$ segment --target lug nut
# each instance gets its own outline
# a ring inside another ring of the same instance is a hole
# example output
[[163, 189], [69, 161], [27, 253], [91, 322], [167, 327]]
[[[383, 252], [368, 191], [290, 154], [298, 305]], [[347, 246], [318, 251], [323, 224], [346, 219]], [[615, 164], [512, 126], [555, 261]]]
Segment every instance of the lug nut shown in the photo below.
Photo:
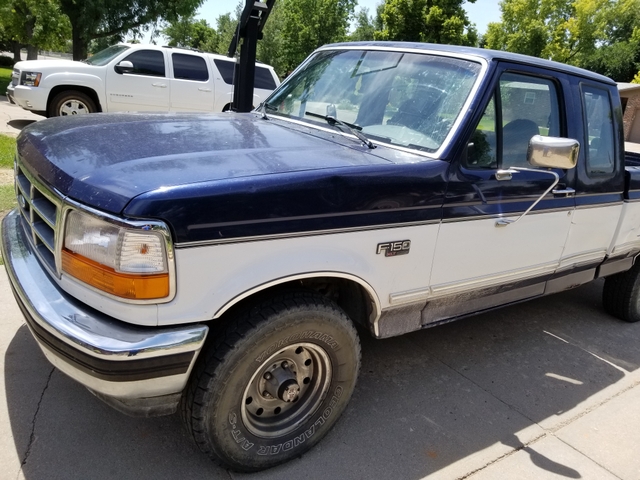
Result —
[[289, 365], [287, 361], [283, 361], [281, 365], [283, 369], [288, 369], [289, 367]]
[[270, 372], [266, 372], [264, 375], [264, 379], [266, 380], [270, 380], [272, 378], [272, 374]]

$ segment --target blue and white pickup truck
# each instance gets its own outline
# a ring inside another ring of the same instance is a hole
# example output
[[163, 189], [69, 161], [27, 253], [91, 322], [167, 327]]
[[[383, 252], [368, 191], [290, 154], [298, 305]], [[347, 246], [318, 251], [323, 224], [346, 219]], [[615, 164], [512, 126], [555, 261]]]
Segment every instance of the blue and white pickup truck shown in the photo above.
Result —
[[325, 46], [312, 54], [256, 111], [242, 115], [105, 114], [44, 120], [25, 128], [18, 138], [15, 172], [18, 208], [2, 221], [2, 254], [19, 305], [44, 354], [55, 366], [116, 408], [132, 414], [155, 415], [180, 411], [199, 448], [225, 467], [247, 471], [264, 469], [302, 454], [325, 435], [347, 405], [356, 384], [360, 360], [358, 333], [387, 338], [606, 278], [603, 297], [606, 310], [624, 321], [640, 321], [640, 263], [633, 263], [640, 250], [640, 167], [625, 164], [620, 101], [614, 81], [584, 70], [524, 56], [479, 49], [408, 43], [351, 43]]

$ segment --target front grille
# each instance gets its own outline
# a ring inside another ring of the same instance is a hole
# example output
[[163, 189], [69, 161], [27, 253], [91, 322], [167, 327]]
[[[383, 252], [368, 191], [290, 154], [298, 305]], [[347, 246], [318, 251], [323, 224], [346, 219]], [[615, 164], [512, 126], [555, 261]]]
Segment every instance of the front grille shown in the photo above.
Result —
[[16, 164], [15, 178], [16, 194], [24, 228], [36, 253], [52, 273], [57, 275], [56, 260], [56, 244], [58, 236], [58, 222], [60, 222], [62, 201], [50, 190], [31, 176], [18, 160]]
[[19, 85], [20, 75], [20, 71], [16, 69], [13, 69], [12, 74], [11, 85], [14, 86]]

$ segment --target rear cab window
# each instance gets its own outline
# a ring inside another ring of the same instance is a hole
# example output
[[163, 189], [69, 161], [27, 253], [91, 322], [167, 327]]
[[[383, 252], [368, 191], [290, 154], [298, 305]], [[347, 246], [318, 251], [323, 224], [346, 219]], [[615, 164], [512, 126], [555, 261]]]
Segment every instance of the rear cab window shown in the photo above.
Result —
[[615, 143], [613, 109], [608, 90], [583, 84], [581, 90], [584, 116], [585, 136], [585, 150], [587, 173], [590, 177], [612, 174], [615, 169]]

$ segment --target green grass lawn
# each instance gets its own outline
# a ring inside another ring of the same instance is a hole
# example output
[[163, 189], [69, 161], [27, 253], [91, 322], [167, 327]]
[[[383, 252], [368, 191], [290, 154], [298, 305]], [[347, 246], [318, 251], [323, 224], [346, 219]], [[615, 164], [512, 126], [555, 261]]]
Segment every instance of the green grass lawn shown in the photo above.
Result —
[[8, 136], [0, 134], [0, 168], [4, 168], [13, 169], [13, 162], [15, 153], [16, 143], [15, 138]]
[[[0, 219], [4, 218], [7, 213], [17, 205], [16, 200], [15, 190], [13, 184], [5, 184], [0, 186]], [[0, 253], [0, 265], [3, 265], [3, 259]]]
[[[12, 209], [16, 206], [16, 197], [13, 182], [11, 182], [12, 175], [5, 175], [0, 175], [0, 199], [0, 220]], [[12, 137], [0, 135], [0, 169], [13, 170], [13, 161], [15, 150], [16, 140]], [[0, 266], [4, 263], [0, 255]]]
[[11, 82], [11, 78], [12, 70], [11, 68], [0, 67], [0, 95], [5, 95], [6, 93], [6, 89], [10, 82]]
[[17, 205], [16, 200], [16, 196], [14, 186], [12, 183], [7, 185], [0, 185], [0, 211], [5, 213], [9, 210], [13, 209]]

